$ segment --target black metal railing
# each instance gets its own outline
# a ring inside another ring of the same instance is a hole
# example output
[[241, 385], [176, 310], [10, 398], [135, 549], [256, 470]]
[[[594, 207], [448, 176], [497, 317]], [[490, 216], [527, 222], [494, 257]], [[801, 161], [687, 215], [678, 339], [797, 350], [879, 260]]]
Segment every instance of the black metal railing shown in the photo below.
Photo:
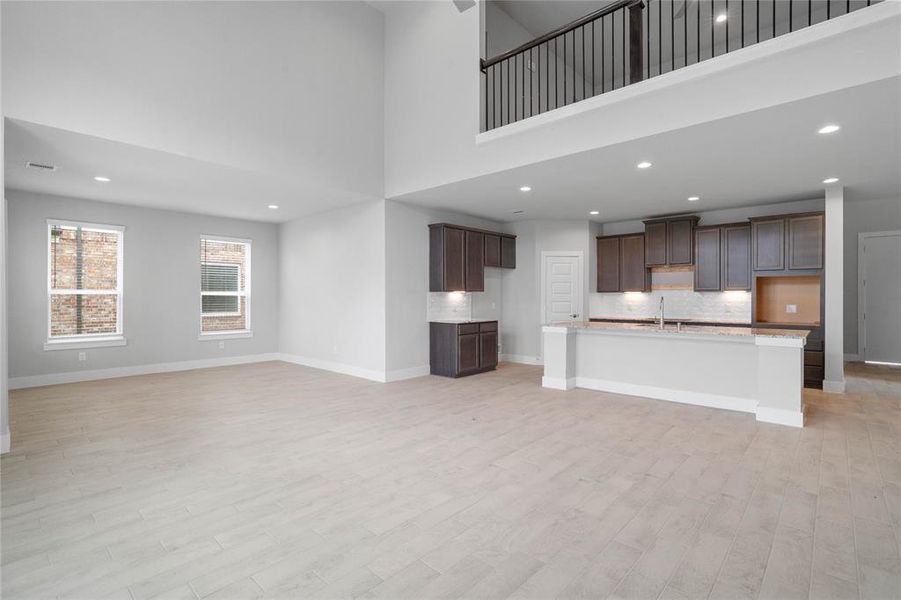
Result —
[[825, 21], [883, 1], [879, 0], [620, 0], [509, 51], [481, 62], [483, 77], [483, 132], [555, 109]]

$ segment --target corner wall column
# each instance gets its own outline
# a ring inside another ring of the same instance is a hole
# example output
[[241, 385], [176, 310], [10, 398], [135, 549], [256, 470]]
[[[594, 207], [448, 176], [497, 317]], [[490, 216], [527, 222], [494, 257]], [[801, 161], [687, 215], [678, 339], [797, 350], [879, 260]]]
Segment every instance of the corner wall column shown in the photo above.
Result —
[[844, 188], [840, 186], [831, 186], [826, 188], [825, 197], [825, 254], [824, 258], [825, 276], [825, 375], [823, 386], [824, 392], [837, 393], [844, 393], [845, 389], [844, 367], [843, 304], [843, 290], [844, 286], [843, 267], [844, 253], [843, 248], [844, 230], [843, 226]]
[[575, 388], [575, 349], [576, 333], [574, 329], [563, 326], [544, 326], [543, 330], [544, 342], [544, 375], [542, 379], [542, 387], [563, 390], [569, 390]]

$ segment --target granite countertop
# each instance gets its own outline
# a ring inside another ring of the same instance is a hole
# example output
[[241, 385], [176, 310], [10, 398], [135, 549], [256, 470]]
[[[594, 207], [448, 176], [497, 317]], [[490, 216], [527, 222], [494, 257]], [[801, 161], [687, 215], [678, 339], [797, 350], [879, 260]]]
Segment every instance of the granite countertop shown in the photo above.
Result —
[[491, 322], [496, 322], [498, 319], [433, 319], [428, 321], [431, 323], [454, 324], [482, 323]]
[[743, 337], [791, 338], [805, 339], [810, 334], [808, 330], [744, 327], [697, 325], [689, 324], [678, 329], [675, 324], [668, 324], [662, 329], [655, 323], [592, 322], [578, 321], [574, 322], [567, 322], [549, 323], [550, 327], [564, 327], [578, 329], [608, 331], [632, 331], [638, 333], [649, 333], [663, 335], [687, 335]]
[[[713, 325], [729, 325], [751, 327], [750, 321], [742, 320], [718, 319], [680, 318], [672, 317], [665, 317], [665, 323], [675, 323], [680, 322], [684, 324]], [[659, 320], [654, 317], [609, 317], [603, 316], [601, 317], [590, 317], [588, 321], [597, 322], [649, 323], [655, 323]]]

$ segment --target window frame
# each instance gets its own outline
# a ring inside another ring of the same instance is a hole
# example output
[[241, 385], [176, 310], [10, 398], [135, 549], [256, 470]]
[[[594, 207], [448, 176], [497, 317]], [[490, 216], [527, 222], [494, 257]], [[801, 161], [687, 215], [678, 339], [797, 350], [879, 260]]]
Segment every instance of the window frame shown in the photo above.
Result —
[[[44, 351], [69, 349], [90, 348], [127, 345], [124, 330], [124, 240], [125, 226], [48, 218], [46, 222], [46, 322]], [[63, 288], [54, 290], [52, 272], [52, 231], [54, 226], [86, 229], [117, 234], [117, 270], [115, 291], [74, 289]], [[52, 299], [54, 295], [116, 295], [116, 331], [112, 333], [94, 333], [57, 336], [52, 336]]]
[[230, 292], [204, 292], [202, 288], [202, 264], [221, 264], [219, 263], [198, 261], [197, 283], [198, 287], [197, 302], [198, 325], [199, 331], [198, 340], [203, 341], [248, 338], [253, 337], [253, 332], [251, 324], [252, 308], [252, 239], [218, 235], [200, 234], [197, 257], [202, 256], [203, 246], [204, 241], [231, 243], [236, 243], [245, 245], [244, 264], [239, 266], [239, 282], [242, 274], [244, 278], [244, 290], [237, 293], [239, 300], [244, 297], [245, 307], [245, 329], [203, 332], [203, 317], [234, 316], [240, 315], [240, 310], [236, 313], [203, 313], [202, 300], [203, 295], [234, 295]]

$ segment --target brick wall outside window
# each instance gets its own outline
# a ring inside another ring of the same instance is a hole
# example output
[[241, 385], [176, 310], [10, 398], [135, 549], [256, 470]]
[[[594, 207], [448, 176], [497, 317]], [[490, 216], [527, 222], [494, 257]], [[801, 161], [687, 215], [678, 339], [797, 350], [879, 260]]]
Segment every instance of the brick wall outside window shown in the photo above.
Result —
[[[50, 281], [52, 290], [101, 290], [115, 292], [117, 287], [119, 234], [112, 232], [82, 230], [80, 244], [77, 231], [73, 228], [52, 227], [50, 249]], [[117, 333], [118, 296], [114, 293], [100, 295], [68, 293], [64, 294], [51, 294], [50, 305], [50, 337], [86, 334]], [[81, 252], [81, 269], [78, 268], [79, 244]]]
[[[247, 247], [245, 243], [219, 241], [205, 238], [201, 243], [201, 264], [207, 263], [214, 264], [232, 264], [240, 266], [239, 290], [246, 291], [245, 285], [247, 274], [247, 267], [246, 263]], [[239, 314], [229, 315], [201, 315], [201, 332], [236, 331], [247, 329], [247, 302], [245, 297], [239, 297]]]

